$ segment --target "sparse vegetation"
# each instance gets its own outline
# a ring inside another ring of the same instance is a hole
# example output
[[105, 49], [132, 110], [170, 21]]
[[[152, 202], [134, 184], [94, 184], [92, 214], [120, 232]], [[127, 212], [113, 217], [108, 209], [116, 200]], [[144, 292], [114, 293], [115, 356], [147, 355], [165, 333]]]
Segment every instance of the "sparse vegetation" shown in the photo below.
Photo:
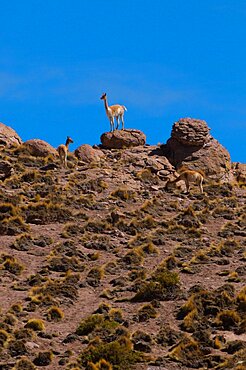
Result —
[[[53, 156], [35, 157], [20, 149], [1, 146], [0, 161], [9, 163], [14, 172], [0, 184], [0, 232], [2, 239], [0, 258], [0, 276], [2, 300], [0, 304], [0, 365], [15, 370], [34, 370], [40, 367], [61, 367], [67, 370], [120, 370], [155, 366], [169, 369], [184, 368], [200, 368], [242, 370], [245, 366], [246, 301], [245, 276], [246, 247], [245, 236], [245, 187], [236, 182], [230, 184], [213, 181], [208, 173], [203, 195], [192, 189], [190, 195], [165, 191], [165, 184], [174, 169], [160, 149], [160, 156], [151, 146], [114, 150], [98, 148], [104, 155], [103, 161], [87, 163], [69, 154], [69, 166], [66, 170], [56, 169], [59, 159]], [[48, 164], [50, 169], [39, 168]], [[82, 320], [78, 321], [78, 312]]]

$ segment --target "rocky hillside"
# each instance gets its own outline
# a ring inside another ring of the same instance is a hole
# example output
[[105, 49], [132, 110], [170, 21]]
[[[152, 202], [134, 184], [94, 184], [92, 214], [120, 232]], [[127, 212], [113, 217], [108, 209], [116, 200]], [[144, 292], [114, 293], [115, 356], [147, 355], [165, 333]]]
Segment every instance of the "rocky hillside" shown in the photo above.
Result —
[[[180, 120], [173, 125], [170, 139], [162, 146], [147, 146], [145, 135], [136, 129], [102, 134], [102, 146], [82, 145], [68, 156], [68, 169], [61, 168], [56, 150], [44, 141], [36, 139], [23, 142], [16, 132], [0, 123], [0, 228], [1, 240], [0, 263], [0, 369], [29, 370], [43, 368], [48, 370], [109, 369], [183, 369], [246, 369], [246, 299], [245, 276], [246, 247], [245, 164], [231, 163], [229, 153], [210, 135], [210, 130], [204, 121], [187, 118]], [[167, 191], [165, 186], [168, 179], [174, 179], [180, 166], [203, 171], [206, 175], [203, 195], [195, 184], [189, 194], [183, 193], [184, 185], [181, 181], [174, 189]]]

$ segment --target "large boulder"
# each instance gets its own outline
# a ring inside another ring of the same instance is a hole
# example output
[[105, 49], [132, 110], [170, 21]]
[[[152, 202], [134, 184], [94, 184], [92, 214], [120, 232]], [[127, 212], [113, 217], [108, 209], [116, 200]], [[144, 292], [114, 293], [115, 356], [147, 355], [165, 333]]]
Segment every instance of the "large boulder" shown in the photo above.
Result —
[[83, 144], [74, 151], [75, 156], [81, 161], [87, 163], [95, 162], [99, 162], [103, 157], [105, 157], [104, 153], [99, 149], [95, 149], [91, 146], [87, 144]]
[[146, 137], [144, 133], [142, 131], [138, 130], [130, 129], [126, 129], [128, 130], [116, 130], [112, 132], [107, 132], [101, 135], [101, 141], [103, 148], [112, 149], [119, 149], [133, 147], [139, 146], [143, 146], [146, 142]]
[[196, 146], [200, 147], [210, 140], [210, 129], [205, 121], [197, 119], [187, 118], [183, 118], [176, 122], [175, 122], [172, 128], [171, 137], [172, 139], [176, 139], [180, 144], [187, 146]]
[[22, 141], [18, 134], [10, 127], [2, 123], [0, 123], [0, 145], [10, 146], [15, 145], [19, 145], [23, 142]]
[[30, 153], [30, 155], [37, 157], [45, 157], [49, 155], [59, 156], [57, 150], [48, 143], [40, 139], [30, 139], [32, 140], [28, 140], [22, 144], [22, 148]]
[[215, 139], [209, 133], [210, 130], [205, 121], [191, 118], [184, 118], [174, 123], [172, 130], [171, 137], [163, 147], [163, 153], [176, 168], [180, 167], [182, 165], [190, 168], [204, 171], [206, 175], [216, 180], [228, 180], [232, 177], [228, 175], [231, 170], [231, 161], [229, 152]]

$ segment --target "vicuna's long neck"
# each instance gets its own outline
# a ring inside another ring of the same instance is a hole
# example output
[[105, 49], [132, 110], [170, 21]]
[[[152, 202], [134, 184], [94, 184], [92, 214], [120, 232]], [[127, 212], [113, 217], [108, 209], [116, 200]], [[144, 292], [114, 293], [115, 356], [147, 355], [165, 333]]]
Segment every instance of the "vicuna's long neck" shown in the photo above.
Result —
[[109, 108], [107, 100], [107, 97], [105, 97], [104, 102], [106, 112], [107, 112]]
[[67, 139], [65, 145], [68, 150], [68, 148], [70, 143], [69, 139]]

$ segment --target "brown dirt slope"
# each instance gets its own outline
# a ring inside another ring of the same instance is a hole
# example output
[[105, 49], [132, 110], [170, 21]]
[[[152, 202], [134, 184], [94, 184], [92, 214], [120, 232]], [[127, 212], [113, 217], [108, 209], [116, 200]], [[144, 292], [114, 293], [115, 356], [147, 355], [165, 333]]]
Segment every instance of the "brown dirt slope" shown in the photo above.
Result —
[[[0, 263], [0, 369], [32, 369], [44, 367], [48, 370], [60, 369], [170, 369], [245, 369], [246, 317], [245, 263], [246, 259], [245, 246], [245, 183], [223, 183], [206, 181], [203, 194], [199, 194], [199, 189], [194, 185], [189, 195], [181, 193], [178, 189], [167, 192], [164, 187], [165, 182], [156, 175], [160, 169], [149, 154], [158, 148], [141, 147], [129, 149], [104, 150], [100, 161], [80, 162], [70, 153], [68, 160], [69, 169], [60, 169], [57, 157], [35, 158], [14, 148], [3, 148], [0, 153], [0, 160], [9, 162], [15, 172], [1, 182], [0, 197], [0, 226], [1, 240]], [[54, 161], [57, 165], [46, 171], [39, 170]]]

